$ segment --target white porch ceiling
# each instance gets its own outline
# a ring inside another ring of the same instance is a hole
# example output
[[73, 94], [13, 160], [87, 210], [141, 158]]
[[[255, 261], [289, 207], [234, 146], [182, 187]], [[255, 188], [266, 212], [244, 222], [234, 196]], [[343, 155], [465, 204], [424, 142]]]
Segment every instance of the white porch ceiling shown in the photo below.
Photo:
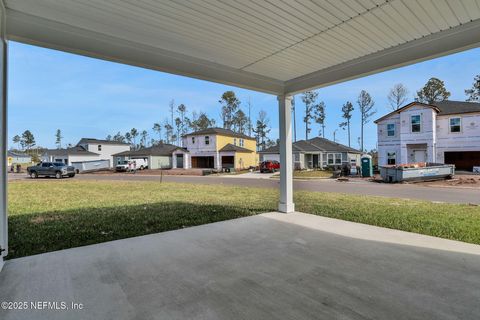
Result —
[[18, 0], [4, 0], [7, 11], [7, 36], [13, 40], [139, 66], [277, 94], [296, 92], [318, 87], [477, 46], [480, 42], [480, 0], [241, 0]]

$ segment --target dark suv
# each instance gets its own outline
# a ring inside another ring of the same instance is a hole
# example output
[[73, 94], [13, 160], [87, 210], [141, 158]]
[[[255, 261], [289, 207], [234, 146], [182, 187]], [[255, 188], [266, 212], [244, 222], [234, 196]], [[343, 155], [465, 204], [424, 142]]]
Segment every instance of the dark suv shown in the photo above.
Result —
[[31, 178], [38, 178], [39, 176], [43, 176], [48, 177], [53, 176], [58, 179], [65, 177], [63, 176], [74, 177], [75, 175], [75, 168], [60, 162], [41, 162], [35, 166], [27, 167], [27, 171]]

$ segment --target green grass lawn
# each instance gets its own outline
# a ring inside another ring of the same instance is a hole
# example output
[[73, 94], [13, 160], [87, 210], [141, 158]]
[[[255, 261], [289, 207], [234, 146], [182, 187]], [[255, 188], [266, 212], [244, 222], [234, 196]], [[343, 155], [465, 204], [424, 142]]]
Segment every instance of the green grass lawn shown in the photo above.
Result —
[[[18, 257], [112, 240], [165, 231], [257, 214], [277, 210], [278, 190], [229, 186], [142, 182], [52, 180], [18, 181], [9, 183], [9, 258]], [[301, 192], [295, 192], [296, 206], [299, 211], [331, 217], [480, 244], [480, 206], [440, 204], [418, 201], [381, 198], [328, 193]]]
[[324, 170], [294, 170], [293, 175], [294, 178], [331, 178], [333, 174], [332, 171]]

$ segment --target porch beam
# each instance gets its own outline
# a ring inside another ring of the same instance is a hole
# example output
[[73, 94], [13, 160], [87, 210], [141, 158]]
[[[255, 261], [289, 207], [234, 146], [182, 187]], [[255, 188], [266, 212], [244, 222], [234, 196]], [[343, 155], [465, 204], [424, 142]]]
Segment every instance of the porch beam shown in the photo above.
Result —
[[4, 262], [4, 258], [8, 253], [8, 239], [7, 216], [7, 147], [8, 143], [7, 122], [7, 43], [5, 34], [6, 18], [6, 13], [3, 1], [0, 1], [0, 251], [0, 270], [1, 272]]
[[285, 213], [290, 213], [295, 211], [293, 200], [293, 170], [292, 137], [291, 114], [291, 108], [292, 96], [280, 95], [278, 96], [279, 106], [279, 125], [280, 131], [279, 135], [280, 139], [279, 147], [280, 151], [280, 196], [279, 211]]

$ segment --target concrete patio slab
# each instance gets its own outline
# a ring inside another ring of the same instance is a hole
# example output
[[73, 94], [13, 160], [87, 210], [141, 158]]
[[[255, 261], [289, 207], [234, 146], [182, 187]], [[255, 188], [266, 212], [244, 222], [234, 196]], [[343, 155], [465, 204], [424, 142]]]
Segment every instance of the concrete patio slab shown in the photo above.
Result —
[[[347, 222], [299, 213], [291, 214], [268, 213], [266, 214], [162, 233], [60, 251], [8, 261], [0, 275], [0, 301], [28, 302], [28, 310], [0, 310], [0, 319], [279, 319], [478, 319], [480, 310], [480, 246]], [[72, 302], [83, 304], [82, 310], [52, 310], [52, 305], [43, 310], [31, 310], [30, 302], [64, 302], [69, 309]]]

